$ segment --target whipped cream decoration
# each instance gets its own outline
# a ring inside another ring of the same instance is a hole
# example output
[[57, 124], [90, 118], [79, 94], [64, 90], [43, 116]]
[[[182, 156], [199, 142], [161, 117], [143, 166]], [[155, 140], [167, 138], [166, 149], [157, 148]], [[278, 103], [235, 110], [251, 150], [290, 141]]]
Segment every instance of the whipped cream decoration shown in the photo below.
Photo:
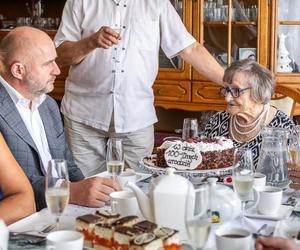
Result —
[[201, 152], [214, 151], [220, 151], [233, 148], [233, 144], [232, 140], [222, 136], [221, 137], [217, 137], [214, 139], [217, 139], [217, 142], [214, 143], [210, 142], [203, 142], [201, 141], [196, 143], [196, 144], [198, 148]]
[[156, 238], [154, 234], [152, 233], [145, 233], [143, 234], [138, 236], [134, 238], [134, 243], [137, 245], [141, 245], [146, 244], [152, 241]]
[[165, 239], [166, 238], [167, 238], [175, 233], [176, 232], [172, 229], [165, 227], [161, 227], [163, 228], [156, 228], [153, 233], [159, 238]]
[[201, 164], [202, 160], [202, 156], [198, 148], [197, 143], [180, 142], [180, 141], [174, 144], [166, 150], [164, 155], [165, 157], [166, 162], [169, 167], [172, 167], [178, 170], [191, 170], [196, 169], [199, 164]]

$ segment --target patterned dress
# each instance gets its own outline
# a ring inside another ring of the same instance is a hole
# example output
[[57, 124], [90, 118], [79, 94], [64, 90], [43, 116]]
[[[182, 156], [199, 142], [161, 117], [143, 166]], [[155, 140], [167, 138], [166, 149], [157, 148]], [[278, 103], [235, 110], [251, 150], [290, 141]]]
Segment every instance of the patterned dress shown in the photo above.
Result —
[[[240, 142], [236, 141], [231, 137], [229, 132], [230, 130], [230, 115], [227, 111], [223, 111], [217, 113], [211, 117], [208, 123], [205, 128], [205, 135], [210, 138], [218, 136], [225, 136], [232, 139], [235, 147], [240, 148], [251, 149], [253, 158], [253, 163], [256, 170], [259, 157], [260, 150], [262, 141], [262, 137], [260, 133], [255, 137], [249, 141], [244, 142]], [[272, 120], [267, 126], [272, 127], [284, 128], [288, 129], [291, 133], [295, 133], [295, 124], [286, 114], [281, 111], [277, 110], [276, 114]]]

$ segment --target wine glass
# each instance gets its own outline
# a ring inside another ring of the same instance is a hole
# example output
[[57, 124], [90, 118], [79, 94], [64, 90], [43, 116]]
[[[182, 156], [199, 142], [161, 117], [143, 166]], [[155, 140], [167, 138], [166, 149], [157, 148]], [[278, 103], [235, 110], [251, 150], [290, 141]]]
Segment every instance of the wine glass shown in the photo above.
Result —
[[59, 223], [61, 214], [64, 212], [65, 208], [68, 203], [69, 199], [69, 179], [67, 165], [66, 161], [62, 159], [53, 159], [49, 161], [47, 170], [46, 179], [46, 189], [45, 194], [47, 206], [49, 210], [56, 218], [56, 229], [59, 230]]
[[185, 118], [183, 123], [182, 138], [182, 139], [186, 141], [187, 140], [194, 140], [198, 138], [198, 122], [196, 118]]
[[[185, 219], [187, 234], [190, 241], [190, 244], [194, 250], [199, 250], [204, 248], [208, 239], [211, 228], [211, 213], [210, 206], [209, 187], [206, 183], [202, 183], [195, 191], [193, 196], [187, 195], [186, 200], [186, 206]], [[189, 185], [188, 195], [189, 194], [194, 192], [190, 192], [190, 188], [194, 189], [192, 185]]]
[[250, 149], [238, 149], [235, 154], [235, 163], [233, 171], [233, 183], [234, 189], [238, 196], [241, 201], [242, 205], [241, 210], [242, 208], [241, 220], [242, 218], [242, 224], [244, 224], [244, 215], [245, 205], [246, 201], [252, 200], [253, 194], [254, 173], [253, 164], [252, 153]]
[[118, 180], [117, 179], [117, 176], [121, 175], [124, 169], [124, 154], [122, 142], [122, 139], [116, 138], [111, 138], [108, 140], [107, 147], [106, 159], [107, 169], [108, 173], [109, 173], [114, 181]]

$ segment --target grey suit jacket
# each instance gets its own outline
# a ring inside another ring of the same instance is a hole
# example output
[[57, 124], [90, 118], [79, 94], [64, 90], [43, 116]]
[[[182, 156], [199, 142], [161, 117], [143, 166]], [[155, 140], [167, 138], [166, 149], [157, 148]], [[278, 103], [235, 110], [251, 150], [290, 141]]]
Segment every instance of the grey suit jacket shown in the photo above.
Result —
[[[15, 158], [23, 169], [31, 183], [34, 191], [37, 210], [39, 210], [46, 207], [45, 196], [45, 176], [46, 174], [36, 146], [25, 125], [14, 103], [1, 82], [0, 84], [0, 130]], [[58, 106], [56, 102], [51, 97], [47, 96], [46, 100], [39, 106], [39, 111], [44, 127], [49, 146], [50, 151], [52, 158], [66, 159], [67, 161], [70, 181], [78, 181], [83, 179], [84, 177], [80, 169], [76, 165], [66, 143], [62, 121]]]

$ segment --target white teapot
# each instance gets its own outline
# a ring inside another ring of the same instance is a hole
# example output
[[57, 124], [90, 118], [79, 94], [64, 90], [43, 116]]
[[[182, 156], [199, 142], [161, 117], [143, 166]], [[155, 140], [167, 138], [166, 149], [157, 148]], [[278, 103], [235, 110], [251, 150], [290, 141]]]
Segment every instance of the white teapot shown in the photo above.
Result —
[[231, 188], [226, 186], [222, 184], [216, 184], [216, 183], [218, 179], [216, 178], [208, 178], [207, 180], [209, 184], [210, 188], [211, 205], [212, 217], [212, 221], [215, 223], [222, 223], [227, 222], [237, 217], [241, 214], [241, 202], [237, 195]]
[[137, 198], [139, 206], [143, 216], [148, 220], [161, 225], [179, 230], [181, 239], [187, 239], [187, 236], [185, 224], [185, 205], [188, 198], [193, 202], [195, 198], [195, 191], [193, 185], [183, 177], [175, 174], [173, 168], [167, 168], [167, 175], [162, 175], [152, 180], [149, 189], [148, 196], [138, 187], [134, 183], [130, 182], [126, 184], [135, 194]]

